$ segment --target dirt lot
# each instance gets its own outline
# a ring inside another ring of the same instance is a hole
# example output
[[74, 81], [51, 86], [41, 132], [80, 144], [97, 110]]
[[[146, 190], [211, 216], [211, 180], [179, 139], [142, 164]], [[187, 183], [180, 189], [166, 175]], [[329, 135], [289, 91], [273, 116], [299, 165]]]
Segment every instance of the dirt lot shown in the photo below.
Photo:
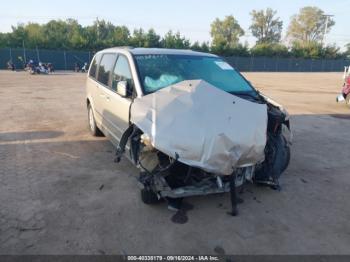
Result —
[[114, 147], [104, 138], [93, 138], [88, 134], [85, 103], [84, 75], [65, 73], [47, 76], [31, 76], [25, 73], [1, 71], [0, 79], [0, 254], [147, 254], [186, 253], [267, 254], [350, 254], [350, 165], [349, 161], [350, 151], [350, 111], [344, 105], [336, 104], [335, 99], [341, 84], [341, 74], [251, 73], [246, 75], [260, 90], [285, 105], [291, 114], [294, 133], [294, 142], [290, 166], [281, 179], [282, 192], [250, 185], [241, 196], [245, 202], [239, 206], [240, 215], [232, 218], [226, 214], [230, 204], [228, 194], [187, 199], [195, 208], [188, 212], [189, 221], [185, 224], [175, 224], [171, 220], [173, 213], [167, 210], [165, 203], [155, 206], [145, 206], [140, 200], [136, 180], [137, 172], [126, 159], [120, 164], [113, 163]]

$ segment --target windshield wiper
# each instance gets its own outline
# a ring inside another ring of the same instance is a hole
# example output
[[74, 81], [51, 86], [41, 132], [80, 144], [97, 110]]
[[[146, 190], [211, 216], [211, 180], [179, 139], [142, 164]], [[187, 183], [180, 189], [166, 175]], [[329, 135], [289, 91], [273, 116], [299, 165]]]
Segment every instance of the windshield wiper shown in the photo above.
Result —
[[235, 95], [239, 97], [243, 96], [244, 97], [249, 97], [254, 99], [254, 101], [264, 102], [263, 101], [263, 100], [258, 92], [254, 93], [248, 92], [228, 92], [231, 94]]

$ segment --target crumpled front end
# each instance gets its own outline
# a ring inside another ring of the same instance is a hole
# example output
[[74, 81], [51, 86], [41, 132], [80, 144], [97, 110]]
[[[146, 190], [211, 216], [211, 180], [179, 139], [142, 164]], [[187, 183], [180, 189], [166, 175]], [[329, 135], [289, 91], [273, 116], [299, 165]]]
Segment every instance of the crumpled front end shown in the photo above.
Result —
[[219, 175], [230, 175], [237, 167], [253, 166], [264, 161], [267, 135], [267, 125], [268, 117], [266, 104], [255, 103], [240, 98], [219, 89], [202, 80], [193, 80], [182, 82], [162, 89], [156, 92], [134, 100], [131, 109], [131, 122], [141, 130], [154, 148], [188, 166], [202, 169], [207, 172]]

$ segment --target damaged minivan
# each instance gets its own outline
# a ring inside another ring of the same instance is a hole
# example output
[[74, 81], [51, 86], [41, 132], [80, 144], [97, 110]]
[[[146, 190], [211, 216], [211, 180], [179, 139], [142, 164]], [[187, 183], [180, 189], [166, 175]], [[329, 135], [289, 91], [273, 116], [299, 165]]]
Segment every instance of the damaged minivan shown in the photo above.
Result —
[[289, 164], [291, 139], [289, 116], [284, 108], [255, 89], [240, 73], [221, 58], [212, 54], [183, 50], [123, 47], [106, 49], [97, 53], [92, 60], [87, 77], [87, 106], [90, 131], [94, 136], [103, 135], [109, 138], [116, 147], [116, 163], [125, 155], [140, 170], [138, 180], [141, 187], [141, 198], [144, 203], [152, 204], [164, 199], [171, 203], [177, 203], [185, 197], [230, 192], [232, 207], [232, 215], [237, 215], [237, 190], [247, 182], [267, 185], [278, 190], [280, 177]]

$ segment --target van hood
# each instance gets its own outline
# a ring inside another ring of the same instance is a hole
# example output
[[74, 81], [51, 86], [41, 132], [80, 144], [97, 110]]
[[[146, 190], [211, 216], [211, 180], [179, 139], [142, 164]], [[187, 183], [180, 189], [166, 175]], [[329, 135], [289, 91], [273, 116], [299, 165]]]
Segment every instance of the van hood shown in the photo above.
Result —
[[219, 89], [202, 80], [191, 80], [181, 82], [167, 87], [148, 95], [135, 99], [131, 107], [131, 121], [148, 136], [153, 147], [175, 159], [178, 154], [178, 161], [191, 166], [200, 168], [208, 172], [223, 175], [230, 175], [236, 167], [254, 165], [263, 161], [266, 142], [267, 119], [267, 104], [260, 104], [248, 101]]

